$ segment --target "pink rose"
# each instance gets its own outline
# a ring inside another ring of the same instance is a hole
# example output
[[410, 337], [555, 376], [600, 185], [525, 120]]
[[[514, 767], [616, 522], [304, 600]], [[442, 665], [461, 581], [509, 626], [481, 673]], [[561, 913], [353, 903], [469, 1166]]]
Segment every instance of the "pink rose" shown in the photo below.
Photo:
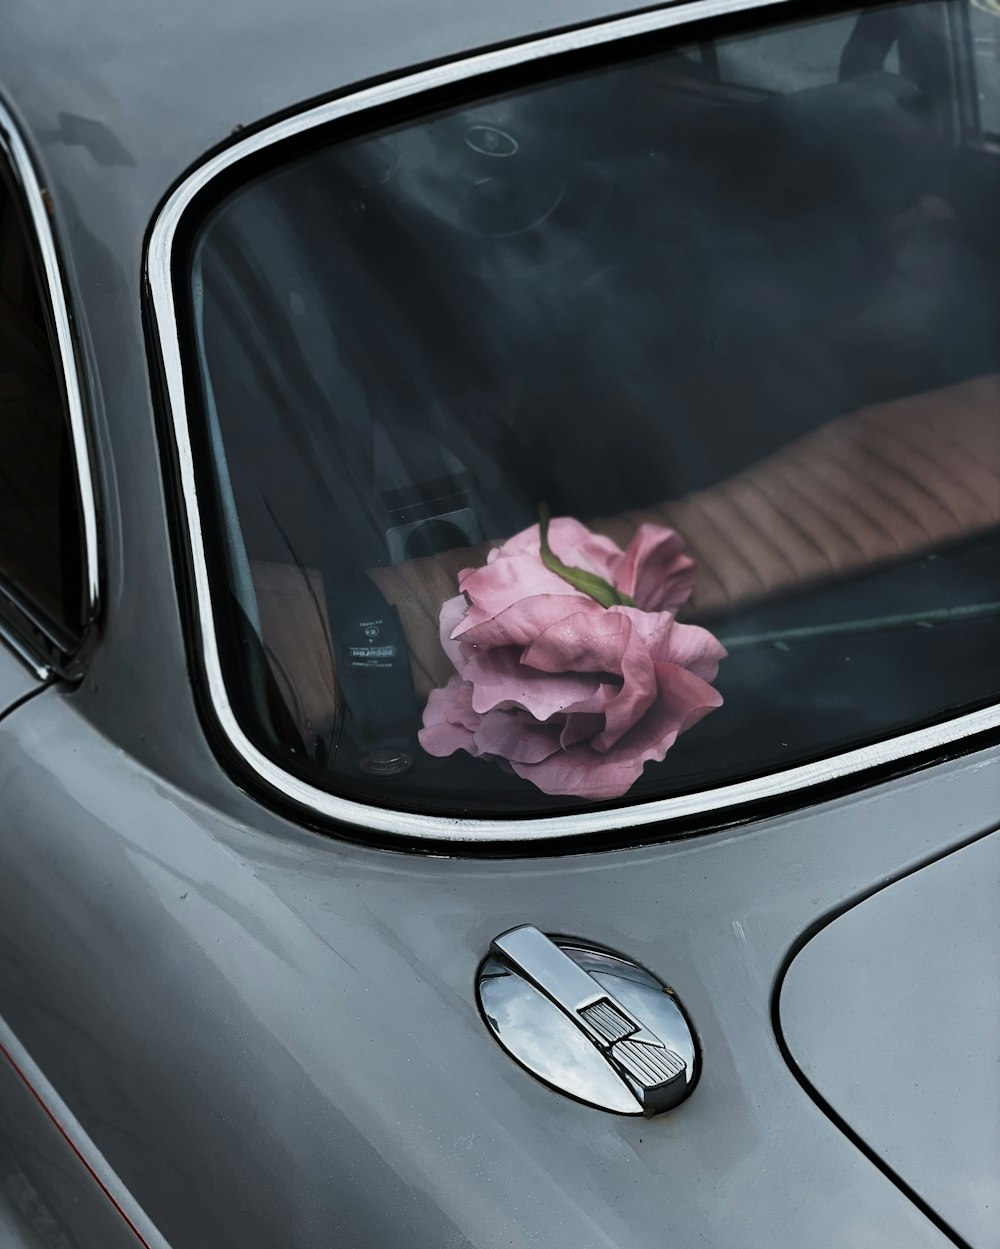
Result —
[[634, 784], [648, 760], [662, 760], [678, 736], [723, 702], [711, 683], [726, 652], [708, 630], [676, 622], [674, 613], [691, 595], [695, 569], [677, 532], [649, 524], [641, 526], [625, 551], [571, 518], [552, 520], [548, 540], [557, 559], [600, 576], [637, 606], [603, 606], [541, 562], [539, 525], [530, 527], [490, 553], [486, 566], [459, 574], [460, 595], [444, 603], [440, 618], [441, 642], [457, 671], [446, 686], [430, 693], [418, 739], [428, 754], [445, 757], [462, 748], [474, 756], [499, 757], [545, 793], [600, 800], [621, 797]]

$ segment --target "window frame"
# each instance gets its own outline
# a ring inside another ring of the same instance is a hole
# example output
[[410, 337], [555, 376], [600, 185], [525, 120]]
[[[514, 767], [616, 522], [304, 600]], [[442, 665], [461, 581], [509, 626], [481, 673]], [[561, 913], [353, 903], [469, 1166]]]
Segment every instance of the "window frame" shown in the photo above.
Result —
[[0, 187], [9, 194], [22, 231], [45, 320], [50, 352], [61, 393], [61, 411], [69, 437], [78, 498], [81, 545], [81, 615], [78, 628], [68, 632], [38, 607], [29, 591], [0, 574], [0, 636], [41, 681], [55, 677], [79, 681], [92, 646], [100, 607], [100, 567], [97, 494], [80, 367], [64, 273], [51, 223], [53, 206], [13, 116], [0, 99]]
[[623, 45], [642, 36], [754, 11], [815, 13], [791, 0], [692, 0], [628, 17], [594, 22], [566, 32], [536, 38], [388, 78], [267, 122], [217, 150], [182, 178], [161, 204], [148, 233], [145, 263], [147, 316], [163, 390], [162, 414], [166, 467], [175, 487], [178, 572], [191, 607], [193, 669], [200, 671], [202, 708], [209, 715], [222, 758], [270, 802], [359, 835], [410, 847], [495, 845], [508, 847], [610, 835], [617, 843], [668, 839], [691, 829], [745, 820], [767, 802], [792, 799], [802, 805], [854, 777], [858, 784], [931, 761], [961, 742], [968, 751], [1000, 727], [1000, 703], [811, 762], [746, 780], [686, 794], [579, 813], [512, 818], [439, 816], [368, 804], [320, 790], [276, 763], [252, 742], [239, 724], [223, 676], [209, 559], [203, 527], [189, 408], [196, 411], [198, 380], [184, 366], [182, 313], [187, 297], [181, 244], [200, 203], [234, 180], [238, 165], [244, 181], [272, 148], [298, 140], [321, 127], [353, 123], [384, 107], [412, 101], [415, 112], [428, 94], [554, 58], [614, 44]]

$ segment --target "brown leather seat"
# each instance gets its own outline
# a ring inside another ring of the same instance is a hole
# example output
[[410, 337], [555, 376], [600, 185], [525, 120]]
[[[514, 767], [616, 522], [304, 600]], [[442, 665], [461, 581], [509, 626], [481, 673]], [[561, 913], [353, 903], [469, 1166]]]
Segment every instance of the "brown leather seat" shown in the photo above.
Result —
[[[624, 545], [643, 521], [672, 526], [684, 536], [697, 563], [697, 583], [688, 615], [705, 618], [760, 600], [897, 562], [1000, 525], [1000, 375], [989, 375], [934, 391], [867, 407], [833, 421], [722, 484], [658, 507], [594, 521], [592, 526]], [[276, 682], [307, 742], [336, 713], [337, 687], [319, 575], [283, 565], [255, 563], [253, 573], [266, 649]], [[452, 672], [437, 635], [441, 602], [457, 593], [458, 570], [484, 562], [490, 543], [370, 571], [387, 600], [398, 608], [410, 647], [414, 686], [421, 699]]]

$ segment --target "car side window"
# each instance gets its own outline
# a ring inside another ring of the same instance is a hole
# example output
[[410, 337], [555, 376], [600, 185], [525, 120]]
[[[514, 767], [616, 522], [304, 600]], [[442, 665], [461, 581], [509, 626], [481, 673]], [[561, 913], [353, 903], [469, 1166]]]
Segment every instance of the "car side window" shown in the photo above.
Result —
[[1000, 52], [1000, 2], [996, 0], [974, 0], [968, 10], [978, 97], [980, 126], [983, 136], [995, 141], [1000, 139]]
[[0, 174], [0, 599], [9, 611], [11, 599], [32, 624], [59, 646], [72, 645], [83, 624], [83, 550], [78, 489], [71, 436], [65, 408], [61, 370], [53, 349], [47, 313], [29, 235], [17, 201], [5, 177]]
[[856, 25], [858, 15], [855, 11], [819, 21], [719, 39], [715, 44], [719, 78], [723, 83], [778, 93], [786, 93], [836, 83], [840, 73], [841, 58]]

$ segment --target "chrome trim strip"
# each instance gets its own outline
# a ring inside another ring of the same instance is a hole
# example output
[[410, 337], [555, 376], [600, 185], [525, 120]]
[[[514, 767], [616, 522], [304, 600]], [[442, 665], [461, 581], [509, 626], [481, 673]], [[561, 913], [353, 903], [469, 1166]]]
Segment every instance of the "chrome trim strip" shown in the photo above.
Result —
[[96, 493], [76, 356], [70, 322], [66, 291], [42, 186], [27, 147], [20, 135], [16, 122], [4, 104], [0, 100], [0, 145], [6, 152], [21, 185], [34, 231], [47, 287], [64, 381], [79, 489], [86, 566], [87, 620], [92, 622], [98, 614], [100, 589]]
[[269, 787], [303, 807], [338, 822], [407, 839], [432, 839], [456, 842], [524, 842], [643, 827], [784, 795], [899, 760], [1000, 726], [1000, 705], [959, 717], [950, 722], [755, 779], [700, 792], [610, 810], [534, 818], [482, 819], [423, 815], [380, 808], [324, 793], [284, 771], [255, 747], [238, 725], [222, 681], [186, 410], [185, 386], [171, 277], [172, 250], [179, 222], [191, 202], [212, 180], [238, 162], [280, 141], [338, 119], [445, 85], [564, 52], [596, 46], [708, 18], [776, 4], [786, 0], [699, 0], [528, 42], [510, 48], [474, 55], [350, 94], [291, 117], [230, 146], [201, 165], [172, 193], [155, 221], [150, 238], [147, 267], [181, 477], [187, 531], [195, 577], [203, 660], [215, 713], [232, 746]]
[[170, 1249], [170, 1245], [146, 1214], [140, 1205], [6, 1022], [0, 1016], [0, 1062], [5, 1057], [34, 1095], [95, 1180], [147, 1249]]
[[27, 668], [38, 681], [45, 682], [52, 678], [55, 674], [54, 670], [50, 665], [40, 663], [26, 645], [19, 640], [14, 632], [4, 620], [0, 619], [0, 639]]

